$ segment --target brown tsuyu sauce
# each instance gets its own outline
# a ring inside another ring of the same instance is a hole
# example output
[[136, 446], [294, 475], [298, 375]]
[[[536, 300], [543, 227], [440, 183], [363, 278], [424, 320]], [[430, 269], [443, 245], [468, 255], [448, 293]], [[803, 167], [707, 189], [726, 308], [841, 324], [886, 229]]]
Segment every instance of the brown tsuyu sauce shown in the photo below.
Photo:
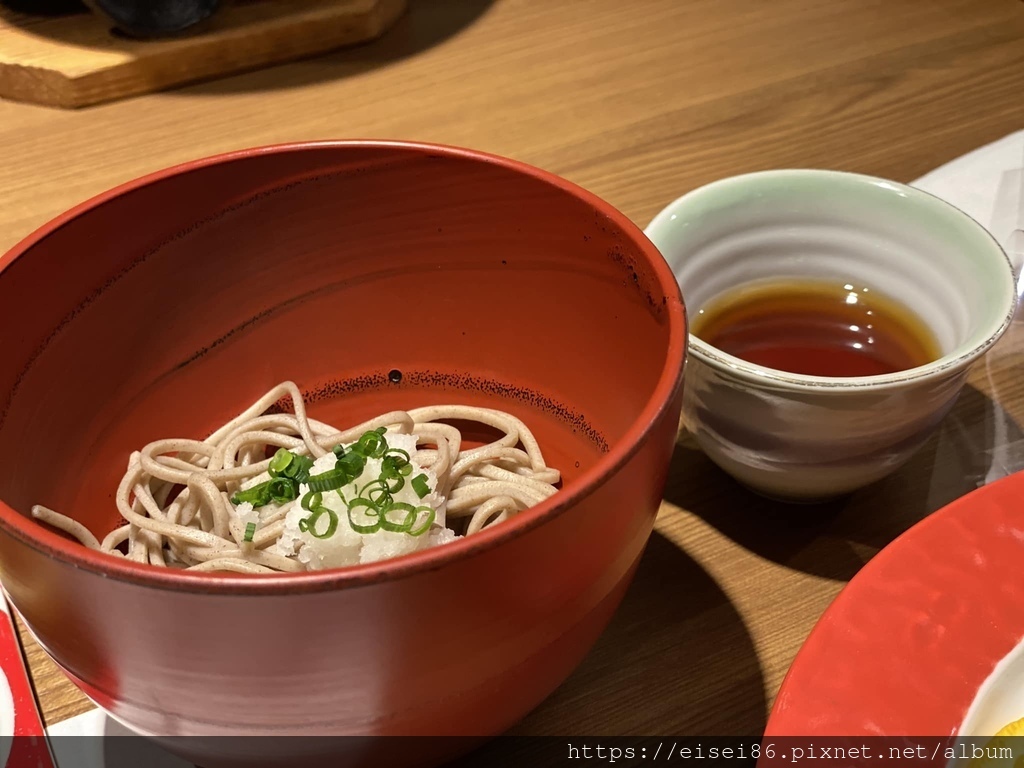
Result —
[[858, 377], [893, 373], [923, 365], [938, 359], [942, 353], [933, 332], [913, 311], [872, 288], [841, 282], [809, 281], [793, 279], [754, 283], [729, 290], [712, 299], [693, 316], [690, 331], [704, 342], [726, 353], [755, 364], [791, 373], [833, 377]]

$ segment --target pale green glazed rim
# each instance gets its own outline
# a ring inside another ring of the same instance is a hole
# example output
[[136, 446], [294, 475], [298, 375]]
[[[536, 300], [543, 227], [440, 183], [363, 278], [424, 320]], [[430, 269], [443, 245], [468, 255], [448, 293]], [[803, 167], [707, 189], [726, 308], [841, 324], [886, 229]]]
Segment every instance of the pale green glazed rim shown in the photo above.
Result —
[[768, 196], [780, 199], [805, 200], [810, 196], [840, 199], [846, 208], [863, 208], [866, 214], [890, 201], [892, 195], [898, 195], [905, 210], [916, 218], [917, 224], [941, 231], [942, 235], [977, 256], [989, 293], [989, 301], [1004, 309], [989, 329], [978, 334], [979, 340], [965, 350], [962, 345], [950, 353], [928, 364], [892, 374], [858, 377], [825, 377], [790, 373], [753, 364], [723, 352], [690, 334], [689, 345], [693, 357], [722, 372], [754, 384], [771, 385], [784, 389], [834, 391], [887, 389], [927, 380], [946, 377], [962, 371], [987, 352], [1008, 330], [1017, 308], [1018, 298], [1014, 265], [994, 237], [980, 224], [958, 208], [924, 191], [882, 178], [846, 172], [806, 169], [787, 169], [743, 174], [711, 183], [679, 197], [655, 216], [644, 232], [667, 258], [669, 234], [679, 227], [673, 221], [683, 213], [688, 221]]

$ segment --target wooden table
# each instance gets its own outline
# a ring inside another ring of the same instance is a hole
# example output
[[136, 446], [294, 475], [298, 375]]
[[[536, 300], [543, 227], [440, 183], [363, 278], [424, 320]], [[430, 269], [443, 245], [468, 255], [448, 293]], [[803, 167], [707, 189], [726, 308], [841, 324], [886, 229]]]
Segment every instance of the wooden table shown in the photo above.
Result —
[[[945, 161], [1024, 126], [1024, 4], [1013, 0], [525, 0], [418, 0], [398, 27], [377, 43], [343, 53], [173, 92], [71, 113], [0, 102], [0, 252], [61, 210], [123, 181], [192, 158], [253, 145], [304, 139], [359, 137], [420, 139], [473, 147], [521, 159], [563, 175], [612, 202], [642, 226], [670, 199], [710, 180], [750, 170], [793, 166], [847, 169], [909, 181]], [[817, 618], [848, 579], [887, 542], [925, 515], [977, 485], [993, 433], [1021, 437], [1024, 387], [1008, 366], [1021, 358], [1013, 353], [981, 369], [936, 438], [898, 475], [849, 499], [823, 508], [785, 508], [743, 492], [681, 438], [659, 521], [633, 588], [607, 634], [572, 679], [517, 728], [522, 733], [651, 734], [759, 734], [787, 668]], [[91, 706], [34, 645], [29, 659], [48, 723], [58, 722]]]

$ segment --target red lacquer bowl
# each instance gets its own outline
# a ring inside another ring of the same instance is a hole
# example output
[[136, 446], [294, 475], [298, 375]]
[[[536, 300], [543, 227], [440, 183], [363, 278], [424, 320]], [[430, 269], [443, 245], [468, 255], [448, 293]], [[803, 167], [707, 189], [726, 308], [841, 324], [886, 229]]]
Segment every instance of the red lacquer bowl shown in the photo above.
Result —
[[[85, 692], [124, 724], [153, 735], [288, 734], [409, 734], [490, 736], [506, 729], [558, 686], [585, 655], [617, 607], [652, 529], [678, 424], [686, 339], [684, 310], [675, 280], [652, 243], [613, 207], [562, 179], [519, 163], [471, 151], [409, 143], [334, 142], [255, 149], [186, 164], [116, 188], [47, 224], [0, 259], [0, 499], [0, 563], [3, 585], [44, 648]], [[502, 527], [397, 560], [336, 571], [260, 578], [183, 573], [141, 566], [90, 552], [25, 517], [34, 502], [64, 511], [101, 536], [119, 522], [112, 495], [131, 451], [158, 437], [204, 435], [285, 378], [295, 380], [310, 397], [312, 417], [341, 426], [390, 410], [448, 401], [501, 407], [531, 424], [550, 463], [564, 471], [563, 491]], [[265, 743], [247, 755], [242, 741], [195, 742], [187, 756], [207, 766], [272, 764]]]

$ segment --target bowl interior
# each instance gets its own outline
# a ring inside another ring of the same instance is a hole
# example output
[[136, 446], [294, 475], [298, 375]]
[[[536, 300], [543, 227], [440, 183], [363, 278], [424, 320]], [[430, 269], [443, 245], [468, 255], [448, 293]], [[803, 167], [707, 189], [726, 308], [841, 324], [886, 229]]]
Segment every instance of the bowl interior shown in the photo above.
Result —
[[682, 197], [655, 218], [646, 230], [668, 260], [694, 313], [730, 288], [761, 280], [805, 278], [846, 285], [853, 291], [878, 290], [911, 309], [931, 328], [945, 357], [961, 357], [989, 342], [1005, 328], [1016, 302], [1013, 270], [1005, 254], [982, 227], [952, 206], [923, 192], [884, 180], [856, 174], [811, 170], [787, 170], [748, 174], [717, 182]]
[[[670, 335], [682, 329], [678, 294], [665, 296], [667, 272], [654, 249], [626, 220], [578, 189], [525, 166], [456, 150], [401, 144], [334, 143], [240, 153], [160, 173], [97, 198], [41, 230], [0, 260], [0, 328], [6, 329], [0, 371], [0, 464], [0, 499], [23, 516], [37, 502], [76, 518], [101, 537], [120, 522], [112, 497], [131, 451], [159, 437], [203, 437], [280, 381], [292, 379], [310, 396], [312, 417], [343, 427], [385, 411], [443, 402], [483, 405], [511, 411], [535, 430], [548, 463], [564, 471], [564, 488], [597, 464], [642, 414], [669, 361]], [[57, 535], [39, 528], [39, 537], [60, 547]]]

